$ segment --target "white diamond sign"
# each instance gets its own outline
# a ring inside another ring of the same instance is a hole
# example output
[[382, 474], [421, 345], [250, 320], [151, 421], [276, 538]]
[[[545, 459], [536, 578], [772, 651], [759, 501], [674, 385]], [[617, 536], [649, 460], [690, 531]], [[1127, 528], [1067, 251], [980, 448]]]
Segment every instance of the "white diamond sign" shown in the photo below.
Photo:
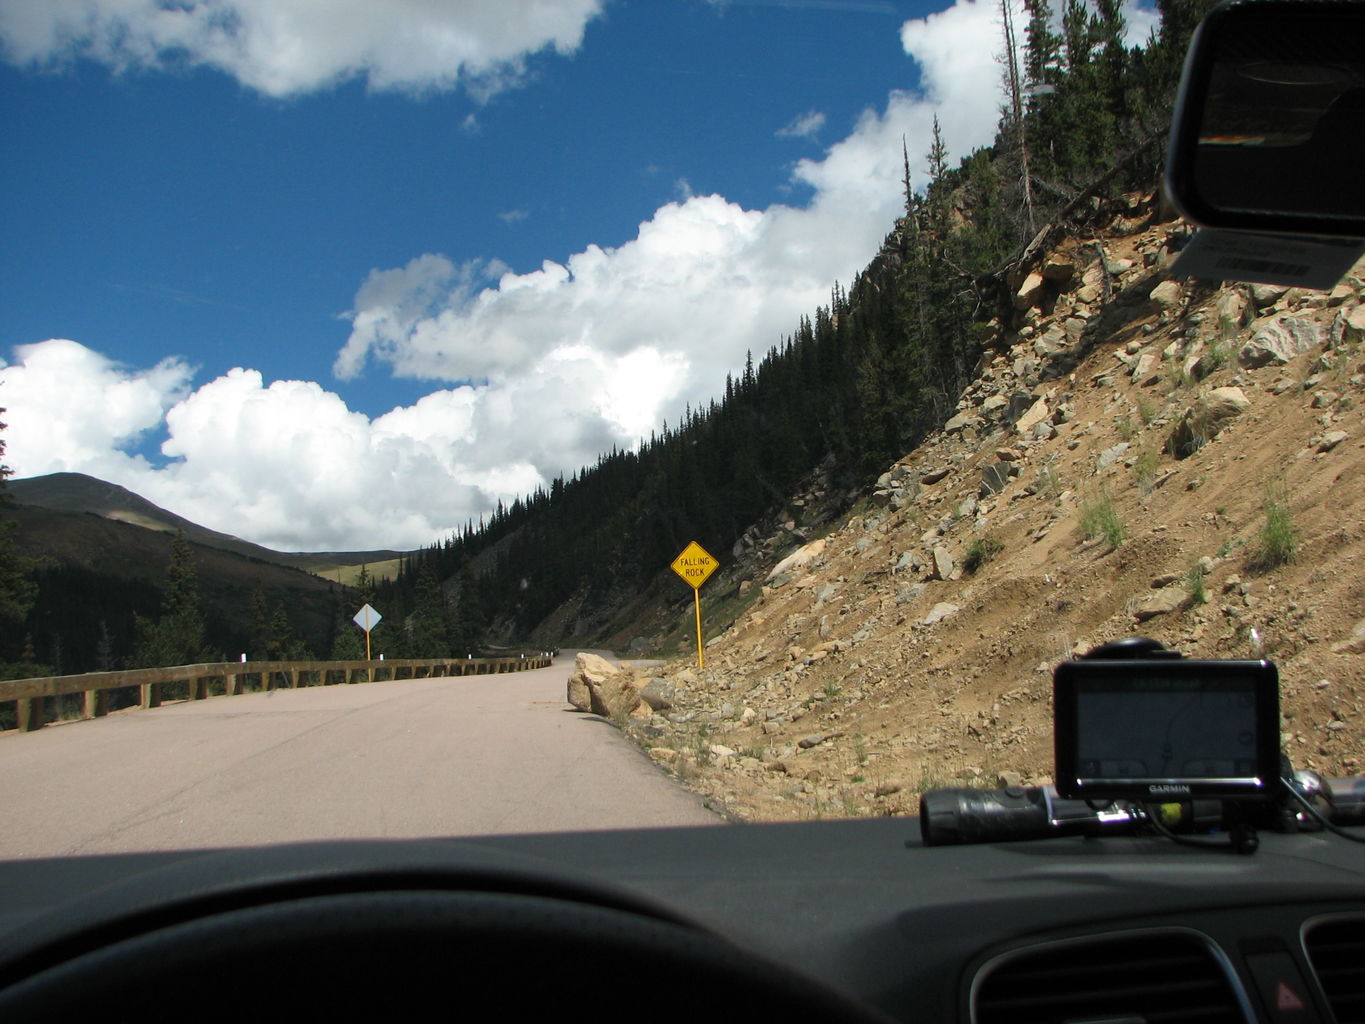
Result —
[[368, 634], [382, 619], [382, 615], [367, 603], [353, 616], [353, 621]]

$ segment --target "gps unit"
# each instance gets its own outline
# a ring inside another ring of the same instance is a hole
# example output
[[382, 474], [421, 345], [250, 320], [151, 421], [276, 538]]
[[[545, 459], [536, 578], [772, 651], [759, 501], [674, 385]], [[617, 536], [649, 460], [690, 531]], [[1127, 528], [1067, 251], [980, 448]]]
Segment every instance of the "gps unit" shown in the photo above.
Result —
[[1109, 801], [1118, 799], [1160, 803], [1200, 798], [1271, 799], [1280, 789], [1279, 696], [1277, 667], [1269, 661], [1173, 659], [1075, 660], [1060, 663], [1054, 671], [1055, 785], [1063, 798]]

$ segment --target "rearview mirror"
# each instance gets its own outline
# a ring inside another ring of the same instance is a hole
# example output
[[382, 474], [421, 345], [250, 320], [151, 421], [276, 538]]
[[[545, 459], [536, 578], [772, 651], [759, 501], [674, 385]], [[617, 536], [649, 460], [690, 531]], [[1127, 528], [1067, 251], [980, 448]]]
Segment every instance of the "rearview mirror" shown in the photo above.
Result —
[[1365, 239], [1365, 3], [1324, 0], [1230, 0], [1211, 11], [1195, 34], [1185, 65], [1168, 154], [1167, 191], [1182, 215], [1202, 226], [1239, 231]]

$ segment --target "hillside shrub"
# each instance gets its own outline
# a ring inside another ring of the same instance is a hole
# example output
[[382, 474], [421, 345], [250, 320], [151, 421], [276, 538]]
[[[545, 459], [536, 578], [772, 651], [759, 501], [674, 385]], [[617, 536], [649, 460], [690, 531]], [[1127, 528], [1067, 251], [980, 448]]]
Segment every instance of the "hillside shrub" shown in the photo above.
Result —
[[994, 534], [987, 534], [973, 540], [968, 547], [963, 560], [963, 570], [969, 574], [974, 574], [983, 566], [995, 558], [1004, 548], [1003, 543]]
[[1114, 506], [1112, 498], [1106, 489], [1099, 496], [1086, 501], [1081, 507], [1080, 527], [1086, 539], [1103, 538], [1110, 549], [1118, 548], [1126, 537], [1127, 529]]
[[1298, 535], [1293, 523], [1286, 492], [1282, 486], [1272, 485], [1267, 491], [1263, 506], [1265, 519], [1259, 534], [1258, 544], [1252, 556], [1252, 567], [1260, 571], [1267, 571], [1294, 561], [1297, 554]]
[[1201, 563], [1196, 561], [1190, 567], [1185, 576], [1185, 584], [1186, 590], [1195, 605], [1207, 603], [1207, 595], [1205, 584], [1206, 570]]

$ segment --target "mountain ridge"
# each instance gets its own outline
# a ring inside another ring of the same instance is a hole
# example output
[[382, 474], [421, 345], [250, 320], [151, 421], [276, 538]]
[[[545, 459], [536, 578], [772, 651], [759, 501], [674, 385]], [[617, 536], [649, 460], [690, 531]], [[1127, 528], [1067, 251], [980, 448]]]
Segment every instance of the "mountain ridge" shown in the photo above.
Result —
[[169, 533], [181, 532], [194, 543], [235, 553], [243, 556], [321, 575], [331, 568], [388, 563], [401, 558], [406, 553], [387, 549], [355, 552], [282, 552], [210, 529], [167, 510], [125, 487], [83, 473], [59, 472], [39, 476], [8, 480], [6, 487], [15, 502], [39, 508], [90, 514], [144, 528]]

